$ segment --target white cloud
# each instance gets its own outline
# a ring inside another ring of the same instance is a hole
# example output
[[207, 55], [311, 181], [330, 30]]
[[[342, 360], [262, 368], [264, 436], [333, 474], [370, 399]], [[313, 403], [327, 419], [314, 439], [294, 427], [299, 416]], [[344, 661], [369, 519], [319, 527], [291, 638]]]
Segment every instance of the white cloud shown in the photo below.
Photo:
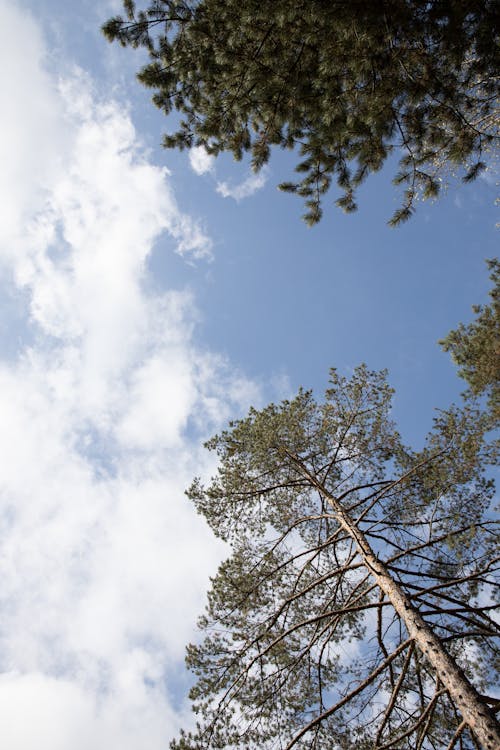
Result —
[[[2, 282], [22, 291], [26, 307], [24, 325], [33, 334], [30, 346], [20, 345], [14, 361], [0, 361], [0, 452], [3, 458], [0, 479], [0, 735], [8, 750], [116, 748], [162, 750], [185, 717], [185, 703], [175, 693], [185, 643], [192, 637], [195, 618], [202, 608], [204, 591], [222, 551], [182, 494], [194, 474], [211, 472], [213, 460], [198, 446], [229, 416], [260, 400], [259, 389], [215, 354], [197, 349], [192, 338], [197, 313], [191, 295], [175, 289], [153, 294], [148, 283], [148, 260], [157, 241], [192, 259], [210, 255], [210, 242], [196, 222], [178, 208], [166, 171], [148, 163], [124, 105], [100, 100], [83, 74], [76, 73], [60, 84], [43, 72], [44, 45], [34, 21], [6, 0], [0, 0], [0, 74], [10, 96], [2, 121], [0, 198], [8, 213], [0, 228], [0, 263]], [[8, 71], [16, 70], [16, 84], [11, 86]]]
[[[60, 104], [53, 83], [43, 71], [40, 64], [45, 54], [42, 38], [34, 21], [28, 14], [21, 14], [12, 4], [0, 0], [0, 54], [2, 61], [0, 68], [0, 88], [4, 105], [2, 109], [2, 137], [0, 141], [0, 194], [2, 198], [2, 220], [0, 224], [0, 241], [9, 240], [2, 252], [14, 255], [17, 251], [19, 227], [23, 226], [24, 212], [43, 196], [44, 183], [60, 166], [58, 155], [59, 149], [68, 147], [65, 130], [58, 123], [61, 115]], [[24, 38], [29, 41], [29, 50], [24, 47], [24, 54], [20, 54], [19, 40], [15, 33], [22, 33]], [[50, 136], [55, 132], [59, 133], [57, 139]]]
[[[226, 180], [218, 180], [216, 184], [216, 192], [224, 198], [232, 198], [238, 202], [255, 194], [256, 192], [264, 187], [267, 181], [269, 172], [268, 168], [264, 167], [257, 173], [250, 173], [245, 179], [238, 183], [234, 184]], [[189, 162], [192, 169], [197, 175], [201, 175], [209, 173], [215, 175], [215, 158], [207, 152], [203, 146], [199, 146], [189, 149]]]
[[264, 167], [257, 173], [252, 173], [244, 180], [236, 185], [232, 185], [226, 181], [218, 181], [216, 191], [225, 198], [230, 197], [238, 202], [243, 199], [251, 196], [266, 185], [268, 174], [268, 170]]
[[492, 187], [498, 187], [500, 179], [500, 169], [499, 160], [496, 153], [484, 170], [479, 175], [482, 180]]
[[189, 162], [191, 167], [196, 174], [201, 175], [206, 173], [213, 172], [215, 160], [213, 156], [207, 153], [206, 149], [202, 146], [198, 146], [190, 149], [189, 152]]
[[108, 750], [117, 746], [122, 750], [136, 750], [145, 734], [144, 727], [148, 727], [148, 735], [153, 747], [163, 747], [162, 739], [175, 721], [173, 713], [154, 690], [136, 682], [133, 673], [138, 671], [134, 664], [126, 663], [122, 669], [122, 687], [106, 703], [96, 706], [93, 694], [74, 681], [52, 677], [39, 673], [24, 675], [13, 672], [0, 676], [0, 722], [3, 744], [11, 750], [23, 750], [27, 748], [58, 750]]

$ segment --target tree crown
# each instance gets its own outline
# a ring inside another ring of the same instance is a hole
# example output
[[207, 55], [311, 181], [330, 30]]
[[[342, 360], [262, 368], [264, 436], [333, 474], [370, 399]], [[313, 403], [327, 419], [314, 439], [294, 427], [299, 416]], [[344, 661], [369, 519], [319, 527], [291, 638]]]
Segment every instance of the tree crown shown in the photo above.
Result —
[[444, 350], [450, 352], [454, 361], [459, 366], [459, 375], [465, 379], [474, 395], [486, 395], [493, 420], [497, 425], [500, 418], [500, 262], [497, 258], [487, 261], [493, 286], [489, 293], [491, 300], [490, 304], [472, 306], [477, 318], [469, 325], [461, 324], [444, 339], [440, 343]]
[[[196, 732], [182, 733], [173, 750], [212, 748], [352, 748], [415, 748], [448, 747], [455, 735], [465, 749], [475, 747], [473, 738], [418, 635], [419, 627], [455, 665], [460, 681], [465, 674], [484, 692], [494, 681], [498, 663], [494, 640], [499, 630], [490, 616], [495, 594], [495, 539], [489, 509], [494, 487], [482, 470], [493, 457], [484, 437], [489, 421], [472, 404], [440, 413], [424, 449], [416, 452], [403, 445], [389, 414], [392, 392], [383, 373], [373, 373], [360, 366], [349, 380], [334, 371], [324, 402], [317, 402], [309, 391], [300, 391], [296, 398], [249, 414], [207, 444], [220, 455], [219, 473], [206, 487], [197, 479], [187, 494], [217, 534], [230, 543], [232, 552], [213, 579], [206, 613], [200, 620], [204, 641], [188, 648], [187, 663], [198, 679], [191, 692], [199, 722]], [[416, 618], [415, 632], [405, 612]], [[478, 697], [481, 712], [488, 698]]]
[[393, 182], [406, 186], [402, 205], [390, 220], [393, 225], [410, 217], [418, 194], [429, 199], [439, 194], [442, 174], [447, 166], [466, 166], [464, 180], [473, 180], [486, 165], [485, 153], [498, 136], [498, 19], [495, 2], [488, 0], [457, 0], [430, 2], [419, 0], [387, 0], [383, 5], [356, 0], [310, 0], [305, 5], [287, 0], [153, 0], [147, 9], [136, 12], [133, 0], [124, 0], [126, 19], [116, 15], [102, 27], [107, 37], [126, 46], [147, 48], [151, 61], [138, 75], [140, 82], [154, 90], [153, 101], [168, 115], [174, 108], [183, 114], [177, 131], [164, 137], [164, 146], [184, 148], [202, 144], [212, 154], [230, 150], [238, 160], [249, 151], [256, 171], [269, 160], [272, 146], [299, 150], [298, 181], [280, 184], [283, 190], [301, 195], [306, 205], [305, 219], [312, 225], [321, 218], [321, 200], [335, 179], [342, 193], [336, 204], [348, 212], [356, 209], [355, 191], [370, 173], [378, 171], [393, 152], [399, 156], [399, 169]]

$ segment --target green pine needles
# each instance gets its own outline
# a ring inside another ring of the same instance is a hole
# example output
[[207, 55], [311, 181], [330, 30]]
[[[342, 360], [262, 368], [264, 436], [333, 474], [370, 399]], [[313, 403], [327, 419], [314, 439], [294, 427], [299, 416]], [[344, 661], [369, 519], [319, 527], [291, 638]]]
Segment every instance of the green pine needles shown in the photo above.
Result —
[[323, 198], [335, 181], [341, 193], [336, 202], [346, 213], [356, 210], [356, 189], [393, 154], [400, 163], [393, 182], [404, 187], [402, 204], [389, 222], [394, 225], [410, 218], [418, 198], [436, 198], [446, 174], [457, 169], [468, 182], [486, 168], [489, 151], [498, 144], [498, 72], [500, 65], [497, 4], [492, 0], [435, 0], [387, 0], [383, 3], [360, 0], [310, 0], [304, 4], [285, 0], [153, 0], [146, 9], [137, 11], [133, 0], [124, 0], [125, 17], [112, 17], [102, 28], [108, 39], [147, 50], [151, 61], [138, 74], [140, 82], [154, 90], [153, 102], [168, 115], [174, 109], [182, 113], [178, 130], [164, 137], [164, 146], [183, 149], [202, 144], [211, 155], [230, 150], [237, 160], [249, 151], [255, 171], [269, 160], [273, 146], [296, 150], [300, 158], [296, 168], [298, 180], [281, 184], [280, 189], [299, 195], [306, 203], [305, 220], [312, 225], [321, 219]]
[[461, 324], [444, 339], [440, 343], [444, 350], [450, 352], [454, 361], [459, 367], [459, 374], [468, 384], [471, 392], [475, 395], [485, 395], [494, 420], [500, 421], [500, 259], [487, 260], [493, 287], [490, 292], [491, 302], [487, 305], [478, 305], [472, 306], [477, 318], [468, 325]]
[[221, 460], [217, 476], [206, 486], [196, 480], [187, 494], [216, 534], [229, 543], [232, 552], [212, 580], [206, 612], [199, 622], [204, 639], [188, 648], [187, 664], [197, 679], [191, 692], [198, 727], [172, 743], [172, 750], [352, 750], [442, 750], [450, 748], [496, 750], [500, 745], [500, 729], [493, 710], [499, 706], [492, 692], [498, 679], [498, 627], [493, 614], [498, 598], [498, 544], [490, 509], [494, 486], [484, 475], [484, 467], [495, 458], [485, 436], [491, 422], [472, 402], [440, 414], [423, 450], [415, 452], [404, 446], [390, 417], [391, 391], [384, 375], [360, 366], [349, 380], [334, 371], [324, 400], [318, 403], [310, 392], [300, 391], [295, 399], [251, 413], [207, 444]]

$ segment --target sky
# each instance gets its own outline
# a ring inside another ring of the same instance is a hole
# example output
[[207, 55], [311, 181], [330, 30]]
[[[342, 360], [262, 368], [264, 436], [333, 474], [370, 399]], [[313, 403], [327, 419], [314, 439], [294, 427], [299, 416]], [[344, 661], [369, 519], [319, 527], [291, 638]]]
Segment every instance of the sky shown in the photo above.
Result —
[[99, 26], [121, 7], [116, 0], [0, 0], [0, 453], [0, 737], [9, 750], [164, 749], [180, 727], [192, 724], [187, 695], [190, 679], [183, 667], [185, 645], [196, 636], [196, 618], [203, 610], [208, 580], [227, 551], [196, 514], [183, 494], [195, 475], [210, 476], [216, 469], [215, 458], [203, 448], [203, 441], [250, 408], [292, 395], [300, 385], [322, 392], [332, 365], [347, 376], [363, 360], [372, 369], [386, 368], [396, 392], [393, 413], [405, 440], [419, 447], [437, 408], [446, 408], [463, 390], [451, 362], [435, 343], [461, 321], [471, 320], [471, 304], [486, 301], [489, 284], [484, 259], [498, 254], [495, 206], [496, 186], [491, 172], [471, 186], [451, 186], [439, 202], [421, 204], [413, 220], [396, 230], [386, 225], [399, 200], [389, 169], [372, 178], [361, 191], [359, 213], [345, 217], [328, 198], [323, 221], [311, 230], [302, 221], [300, 200], [278, 192], [275, 185], [292, 175], [294, 155], [277, 153], [260, 175], [225, 155], [213, 162], [204, 152], [177, 153], [160, 149], [161, 135], [168, 125], [134, 77], [142, 56], [105, 42]]

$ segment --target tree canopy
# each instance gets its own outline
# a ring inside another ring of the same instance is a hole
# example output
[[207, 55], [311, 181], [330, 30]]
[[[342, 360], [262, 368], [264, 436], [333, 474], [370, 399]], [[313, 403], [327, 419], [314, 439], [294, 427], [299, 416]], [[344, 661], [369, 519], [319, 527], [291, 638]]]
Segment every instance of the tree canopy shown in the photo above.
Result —
[[391, 393], [384, 373], [372, 373], [362, 366], [347, 380], [333, 370], [324, 401], [317, 402], [311, 392], [301, 390], [295, 398], [251, 413], [207, 444], [221, 459], [218, 474], [206, 487], [197, 479], [187, 493], [217, 535], [229, 543], [232, 552], [213, 578], [206, 613], [199, 622], [204, 639], [188, 648], [187, 662], [197, 679], [191, 694], [198, 720], [197, 728], [172, 743], [172, 750], [309, 748], [319, 750], [367, 750], [496, 749], [500, 742], [500, 729], [494, 714], [499, 702], [489, 694], [499, 675], [498, 627], [492, 614], [498, 599], [498, 546], [490, 507], [494, 485], [482, 473], [494, 456], [485, 436], [490, 420], [472, 403], [440, 413], [422, 451], [405, 447], [390, 417]]
[[490, 292], [491, 303], [487, 305], [478, 305], [472, 306], [477, 318], [469, 325], [461, 324], [440, 342], [445, 351], [449, 351], [459, 368], [459, 375], [465, 379], [474, 395], [486, 394], [492, 415], [497, 424], [500, 419], [500, 262], [497, 258], [487, 261], [493, 286]]
[[405, 187], [402, 204], [390, 221], [395, 224], [410, 217], [417, 197], [430, 198], [439, 193], [443, 172], [450, 167], [464, 166], [463, 179], [469, 182], [487, 165], [485, 154], [498, 139], [498, 72], [500, 60], [498, 9], [495, 0], [385, 0], [382, 4], [357, 0], [310, 0], [306, 3], [277, 0], [153, 0], [147, 8], [136, 11], [134, 0], [124, 0], [126, 15], [113, 17], [102, 27], [107, 37], [126, 46], [145, 47], [151, 60], [138, 74], [140, 82], [154, 90], [153, 101], [168, 115], [174, 108], [183, 115], [175, 132], [165, 136], [164, 146], [184, 148], [202, 144], [211, 155], [230, 150], [238, 160], [249, 151], [256, 171], [269, 160], [272, 146], [299, 150], [298, 181], [281, 184], [282, 189], [302, 196], [306, 204], [306, 220], [313, 224], [321, 218], [321, 200], [335, 179], [341, 192], [336, 204], [346, 211], [356, 210], [356, 188], [393, 154], [400, 160], [394, 182]]

